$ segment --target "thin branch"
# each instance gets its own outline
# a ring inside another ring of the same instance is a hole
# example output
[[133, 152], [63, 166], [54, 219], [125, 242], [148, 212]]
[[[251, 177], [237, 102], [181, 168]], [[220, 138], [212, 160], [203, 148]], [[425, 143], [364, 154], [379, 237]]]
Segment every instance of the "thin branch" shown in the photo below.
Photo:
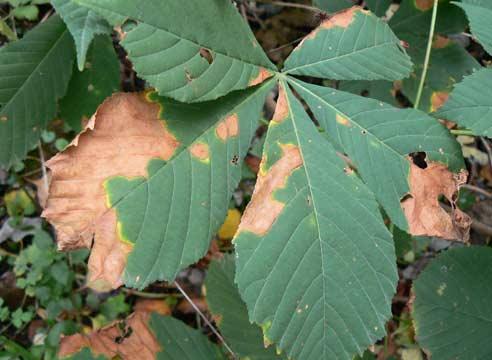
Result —
[[281, 1], [258, 0], [257, 0], [255, 1], [257, 2], [264, 3], [276, 6], [285, 7], [298, 8], [314, 12], [320, 12], [320, 9], [317, 8], [313, 6], [302, 4], [293, 3]]
[[469, 190], [473, 192], [478, 193], [488, 198], [492, 199], [492, 193], [489, 192], [484, 189], [481, 188], [473, 185], [467, 184], [465, 184], [461, 186], [463, 188]]
[[169, 294], [165, 293], [151, 293], [139, 291], [122, 287], [121, 290], [122, 291], [128, 295], [132, 295], [144, 298], [153, 299], [163, 299], [174, 295]]
[[208, 319], [201, 311], [198, 307], [188, 295], [176, 281], [174, 283], [177, 288], [182, 294], [190, 304], [196, 312], [203, 320], [211, 330], [217, 337], [222, 343], [227, 350], [232, 356], [234, 360], [238, 359], [236, 355], [233, 351], [225, 341], [224, 339], [218, 331], [211, 323]]
[[420, 82], [417, 93], [416, 99], [414, 105], [414, 109], [418, 109], [419, 107], [424, 85], [426, 79], [428, 68], [432, 46], [434, 36], [437, 14], [438, 0], [434, 0], [431, 24], [425, 57], [423, 69], [421, 76]]
[[44, 153], [42, 147], [41, 142], [38, 142], [38, 147], [41, 165], [42, 174], [43, 184], [45, 189], [44, 189], [46, 193], [47, 194], [49, 190], [49, 185], [48, 178], [45, 161]]

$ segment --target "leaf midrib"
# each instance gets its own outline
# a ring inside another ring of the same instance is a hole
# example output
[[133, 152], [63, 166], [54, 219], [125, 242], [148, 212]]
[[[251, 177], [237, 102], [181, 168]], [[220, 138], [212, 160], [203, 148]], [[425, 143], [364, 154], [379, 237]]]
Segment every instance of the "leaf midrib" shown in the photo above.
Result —
[[339, 60], [346, 57], [361, 53], [362, 52], [370, 50], [373, 50], [377, 48], [389, 45], [395, 45], [395, 43], [390, 41], [388, 41], [380, 44], [362, 48], [352, 52], [334, 57], [326, 59], [324, 59], [314, 62], [308, 64], [302, 65], [286, 70], [285, 73], [290, 73], [296, 70], [297, 70], [318, 65], [322, 63], [327, 63], [327, 62]]

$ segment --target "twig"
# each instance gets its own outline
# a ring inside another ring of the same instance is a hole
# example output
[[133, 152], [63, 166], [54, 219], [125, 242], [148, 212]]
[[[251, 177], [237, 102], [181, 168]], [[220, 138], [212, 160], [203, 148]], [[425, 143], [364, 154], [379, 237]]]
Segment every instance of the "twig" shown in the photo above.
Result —
[[471, 130], [465, 129], [449, 129], [450, 133], [456, 136], [462, 136], [460, 135], [467, 136], [474, 136], [473, 132]]
[[224, 339], [218, 331], [205, 316], [198, 307], [188, 295], [176, 281], [174, 283], [177, 288], [183, 295], [190, 304], [211, 330], [217, 337], [232, 356], [234, 360], [238, 359], [236, 355], [225, 341]]
[[424, 64], [418, 89], [416, 99], [414, 104], [414, 108], [417, 109], [419, 107], [424, 85], [426, 79], [427, 73], [430, 57], [434, 35], [437, 15], [438, 0], [434, 0], [431, 24], [427, 46], [425, 57]]
[[44, 155], [42, 148], [41, 142], [38, 142], [38, 147], [41, 165], [42, 174], [43, 184], [44, 185], [46, 194], [47, 194], [49, 190], [49, 186], [47, 173]]
[[492, 150], [490, 144], [489, 144], [487, 139], [483, 137], [480, 137], [480, 139], [483, 145], [487, 152], [489, 161], [489, 165], [491, 168], [492, 170]]
[[492, 198], [492, 193], [489, 192], [484, 189], [480, 188], [480, 187], [468, 184], [465, 184], [461, 186], [463, 188], [480, 194], [483, 195], [488, 198]]
[[268, 50], [267, 53], [269, 53], [269, 54], [283, 49], [296, 43], [300, 41], [305, 37], [303, 36], [304, 37], [300, 37], [290, 42], [280, 46], [279, 47]]
[[132, 295], [144, 298], [153, 299], [161, 299], [172, 296], [175, 296], [167, 293], [152, 293], [144, 292], [126, 288], [120, 288], [122, 289], [120, 290], [129, 295]]
[[0, 255], [5, 256], [13, 257], [17, 257], [19, 256], [6, 250], [2, 248], [0, 248]]
[[281, 1], [258, 0], [257, 0], [255, 1], [257, 2], [264, 3], [276, 6], [285, 7], [299, 8], [302, 9], [315, 12], [320, 12], [320, 9], [317, 8], [309, 5], [293, 3]]

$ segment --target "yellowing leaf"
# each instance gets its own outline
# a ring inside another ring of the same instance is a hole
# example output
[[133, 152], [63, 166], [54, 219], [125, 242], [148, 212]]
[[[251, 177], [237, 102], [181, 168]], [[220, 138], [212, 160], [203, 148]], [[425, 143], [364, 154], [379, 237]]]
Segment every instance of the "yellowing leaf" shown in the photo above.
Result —
[[232, 239], [234, 236], [239, 226], [240, 221], [241, 217], [241, 213], [236, 209], [229, 209], [227, 215], [226, 219], [224, 223], [219, 230], [218, 233], [219, 238], [224, 239]]

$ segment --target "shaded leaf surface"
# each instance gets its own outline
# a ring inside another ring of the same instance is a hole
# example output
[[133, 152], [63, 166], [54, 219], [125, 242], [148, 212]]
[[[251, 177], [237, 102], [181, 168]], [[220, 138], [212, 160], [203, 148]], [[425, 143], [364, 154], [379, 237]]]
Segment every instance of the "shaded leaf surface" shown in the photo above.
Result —
[[140, 95], [118, 94], [103, 104], [84, 132], [76, 139], [72, 146], [48, 162], [53, 174], [48, 205], [43, 215], [57, 228], [58, 241], [60, 248], [89, 247], [95, 232], [95, 241], [89, 262], [91, 286], [98, 288], [116, 287], [122, 284], [122, 276], [126, 286], [143, 287], [156, 280], [172, 280], [181, 269], [195, 262], [205, 254], [211, 239], [225, 219], [230, 198], [241, 176], [241, 162], [249, 148], [266, 94], [272, 85], [266, 84], [261, 87], [228, 96], [219, 101], [198, 106], [186, 105], [154, 96], [151, 104]]
[[[472, 56], [460, 45], [444, 37], [439, 36], [435, 38], [430, 60], [428, 71], [423, 90], [420, 106], [421, 109], [427, 112], [432, 112], [438, 110], [446, 101], [454, 85], [462, 80], [464, 76], [468, 75], [481, 67], [478, 61]], [[402, 92], [408, 97], [410, 101], [414, 102], [416, 97], [419, 84], [423, 68], [425, 53], [424, 47], [416, 46], [409, 52], [416, 65], [415, 71], [408, 79], [404, 79], [402, 85]]]
[[301, 75], [340, 80], [376, 80], [380, 79], [393, 80], [404, 78], [409, 75], [412, 64], [409, 57], [405, 53], [398, 40], [387, 24], [372, 14], [359, 7], [352, 7], [326, 20], [297, 46], [285, 62], [284, 71], [291, 74]]
[[478, 40], [489, 54], [492, 54], [492, 27], [491, 23], [492, 13], [492, 3], [488, 0], [463, 0], [460, 2], [454, 2], [452, 3], [460, 7], [465, 11], [470, 23], [471, 32]]
[[236, 353], [242, 358], [254, 360], [263, 359], [281, 359], [284, 357], [276, 355], [275, 351], [272, 347], [265, 349], [262, 333], [261, 329], [256, 325], [249, 322], [247, 309], [241, 298], [234, 282], [235, 271], [234, 256], [226, 254], [223, 259], [214, 261], [210, 266], [207, 275], [205, 283], [207, 295], [207, 301], [210, 311], [214, 316], [222, 334], [235, 353]]
[[464, 168], [460, 147], [444, 126], [431, 117], [419, 111], [411, 109], [398, 109], [379, 101], [354, 95], [333, 89], [309, 84], [292, 79], [292, 84], [305, 100], [326, 132], [326, 136], [343, 149], [357, 168], [366, 184], [374, 193], [394, 223], [402, 229], [408, 229], [408, 222], [402, 210], [400, 202], [405, 195], [412, 192], [409, 184], [410, 162], [408, 155], [413, 152], [426, 152], [428, 161], [437, 161], [446, 164], [455, 172]]
[[281, 91], [274, 117], [270, 124], [265, 144], [262, 163], [253, 197], [243, 216], [238, 233], [235, 238], [237, 271], [236, 278], [242, 298], [247, 303], [250, 320], [262, 325], [266, 341], [274, 343], [290, 357], [302, 359], [351, 359], [355, 353], [362, 353], [365, 348], [384, 335], [384, 325], [390, 314], [390, 305], [397, 278], [393, 242], [379, 214], [377, 204], [373, 196], [353, 172], [344, 172], [345, 165], [328, 142], [322, 138], [301, 105], [289, 89]]
[[486, 359], [492, 357], [492, 345], [489, 340], [489, 335], [492, 331], [492, 313], [490, 309], [490, 300], [492, 293], [490, 282], [492, 275], [492, 249], [478, 246], [469, 248], [456, 248], [445, 252], [431, 262], [414, 283], [415, 300], [413, 310], [416, 331], [419, 344], [430, 351], [433, 359]]
[[119, 23], [128, 18], [137, 21], [138, 25], [126, 35], [122, 42], [138, 74], [158, 90], [160, 94], [182, 101], [189, 102], [213, 100], [234, 90], [243, 89], [261, 82], [276, 70], [231, 2], [227, 0], [209, 2], [194, 0], [184, 2], [175, 0], [169, 1], [152, 0], [141, 2], [130, 0], [73, 0], [100, 12], [111, 21]]
[[461, 82], [457, 84], [451, 94], [449, 99], [446, 103], [435, 115], [452, 121], [463, 127], [470, 129], [477, 135], [492, 137], [492, 98], [490, 95], [492, 91], [492, 69], [485, 68], [467, 77]]
[[72, 65], [75, 54], [73, 48], [72, 40], [62, 20], [58, 16], [54, 16], [27, 33], [23, 39], [6, 45], [0, 49], [0, 165], [7, 167], [21, 160], [33, 146], [37, 144], [40, 132], [56, 114], [56, 101], [64, 95], [72, 72]]
[[120, 85], [120, 66], [119, 61], [113, 46], [111, 38], [103, 35], [101, 36], [96, 36], [89, 51], [84, 71], [74, 71], [68, 87], [67, 93], [60, 102], [60, 117], [67, 122], [73, 130], [79, 132], [94, 113], [99, 105], [108, 97], [119, 89]]
[[106, 21], [93, 11], [79, 5], [78, 5], [71, 0], [50, 0], [57, 12], [62, 18], [66, 24], [76, 44], [77, 56], [77, 63], [79, 71], [83, 70], [85, 65], [87, 52], [93, 39], [96, 34], [108, 34], [111, 32], [111, 28]]

